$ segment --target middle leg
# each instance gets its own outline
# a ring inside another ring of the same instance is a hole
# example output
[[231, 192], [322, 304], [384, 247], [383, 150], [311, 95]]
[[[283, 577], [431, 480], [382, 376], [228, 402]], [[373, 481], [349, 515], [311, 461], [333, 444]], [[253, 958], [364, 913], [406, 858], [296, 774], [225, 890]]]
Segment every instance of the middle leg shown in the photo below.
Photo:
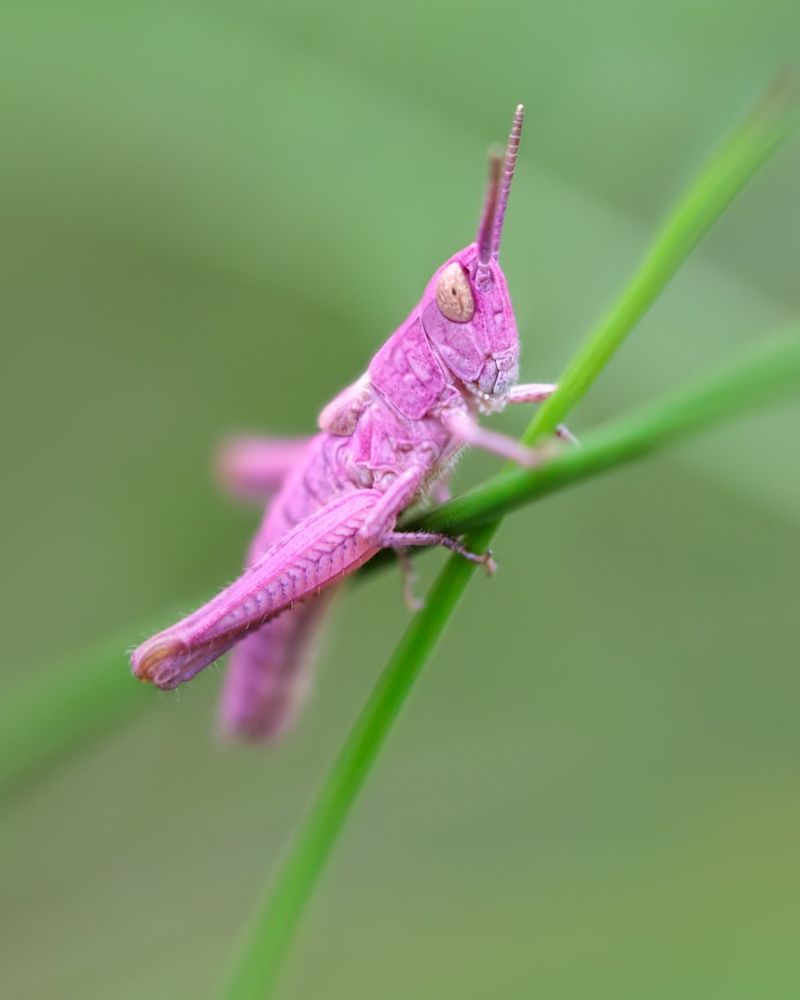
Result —
[[473, 553], [457, 540], [440, 533], [418, 532], [399, 532], [395, 530], [397, 518], [413, 500], [424, 480], [427, 471], [425, 467], [414, 466], [407, 469], [396, 478], [366, 519], [360, 533], [365, 540], [381, 547], [401, 550], [406, 548], [436, 545], [441, 545], [469, 560], [484, 565], [490, 574], [497, 568], [490, 553]]

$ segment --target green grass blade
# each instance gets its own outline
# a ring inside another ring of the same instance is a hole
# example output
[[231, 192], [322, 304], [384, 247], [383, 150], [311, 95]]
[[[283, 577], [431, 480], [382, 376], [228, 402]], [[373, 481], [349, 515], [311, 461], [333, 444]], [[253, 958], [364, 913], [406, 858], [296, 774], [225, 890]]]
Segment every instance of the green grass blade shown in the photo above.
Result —
[[776, 81], [750, 114], [709, 161], [664, 223], [651, 248], [626, 288], [571, 362], [559, 382], [559, 389], [539, 410], [523, 438], [528, 444], [554, 430], [587, 391], [638, 321], [642, 318], [699, 241], [796, 125], [798, 117], [797, 80], [787, 76]]
[[379, 679], [304, 820], [274, 885], [262, 903], [225, 995], [229, 1000], [247, 1000], [270, 996], [297, 925], [337, 837], [398, 713], [451, 613], [469, 582], [471, 565], [461, 558], [449, 562], [430, 591], [424, 614], [417, 615], [412, 621]]

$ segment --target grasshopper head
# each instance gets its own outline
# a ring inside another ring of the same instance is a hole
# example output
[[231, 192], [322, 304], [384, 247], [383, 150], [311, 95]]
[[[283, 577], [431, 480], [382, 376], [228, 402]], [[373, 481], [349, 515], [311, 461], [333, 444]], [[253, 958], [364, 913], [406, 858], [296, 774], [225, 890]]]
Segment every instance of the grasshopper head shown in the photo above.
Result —
[[516, 324], [505, 278], [498, 260], [503, 224], [516, 162], [523, 119], [523, 108], [520, 104], [516, 110], [505, 156], [491, 156], [489, 182], [482, 216], [476, 240], [445, 262], [434, 275], [422, 299], [422, 322], [426, 334], [453, 375], [477, 401], [481, 410], [501, 409], [509, 390], [517, 381], [519, 348]]

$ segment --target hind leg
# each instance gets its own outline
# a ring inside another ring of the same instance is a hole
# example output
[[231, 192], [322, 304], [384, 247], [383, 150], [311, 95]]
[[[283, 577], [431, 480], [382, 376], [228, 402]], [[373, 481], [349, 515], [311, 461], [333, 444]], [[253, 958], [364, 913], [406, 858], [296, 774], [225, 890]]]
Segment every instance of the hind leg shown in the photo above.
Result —
[[284, 733], [293, 723], [304, 702], [311, 685], [311, 674], [319, 642], [321, 621], [336, 590], [332, 588], [316, 596], [312, 596], [259, 628], [240, 642], [232, 652], [225, 679], [220, 710], [220, 728], [223, 736], [253, 742], [275, 739]]
[[297, 465], [312, 438], [275, 438], [237, 437], [224, 442], [217, 452], [215, 466], [217, 479], [226, 490], [234, 495], [247, 499], [264, 499], [278, 490], [289, 473]]
[[363, 538], [358, 532], [381, 497], [375, 490], [359, 490], [335, 499], [296, 525], [255, 560], [236, 581], [192, 614], [144, 642], [132, 654], [132, 666], [136, 677], [168, 690], [188, 680], [256, 629], [297, 603], [312, 596], [355, 570], [375, 554], [380, 546]]

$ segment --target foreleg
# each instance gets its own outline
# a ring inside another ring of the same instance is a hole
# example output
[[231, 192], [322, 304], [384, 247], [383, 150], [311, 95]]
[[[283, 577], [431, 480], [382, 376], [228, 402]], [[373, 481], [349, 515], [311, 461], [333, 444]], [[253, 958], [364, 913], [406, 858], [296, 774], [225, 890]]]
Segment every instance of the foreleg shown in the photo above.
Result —
[[235, 495], [249, 499], [264, 499], [278, 490], [289, 472], [296, 466], [312, 438], [275, 438], [237, 437], [224, 442], [218, 451], [215, 463], [217, 478], [226, 490]]
[[465, 409], [448, 411], [441, 416], [446, 427], [460, 443], [474, 446], [501, 456], [528, 468], [532, 468], [541, 464], [546, 454], [541, 450], [528, 447], [509, 436], [483, 428], [472, 413]]
[[[557, 388], [557, 384], [543, 383], [533, 383], [514, 386], [510, 392], [508, 398], [508, 404], [526, 404], [543, 402], [551, 396]], [[556, 436], [565, 441], [572, 444], [577, 444], [578, 440], [565, 425], [559, 424], [556, 429]]]
[[531, 383], [517, 385], [510, 390], [507, 400], [508, 404], [522, 404], [539, 403], [544, 401], [550, 397], [557, 389], [557, 385], [549, 383]]

